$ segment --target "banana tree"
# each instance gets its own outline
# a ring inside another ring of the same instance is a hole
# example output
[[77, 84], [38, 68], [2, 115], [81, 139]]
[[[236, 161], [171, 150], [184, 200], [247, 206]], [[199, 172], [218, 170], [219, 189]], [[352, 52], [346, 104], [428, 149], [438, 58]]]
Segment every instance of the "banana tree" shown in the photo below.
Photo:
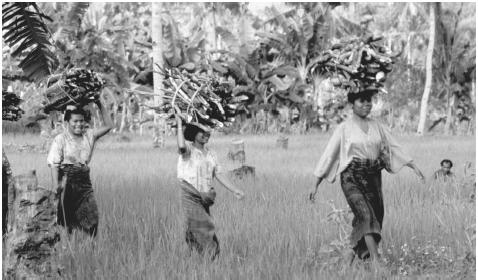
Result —
[[[310, 94], [315, 83], [317, 87], [319, 82], [311, 83], [313, 78], [309, 76], [309, 70], [318, 54], [330, 46], [332, 40], [361, 31], [360, 25], [344, 18], [338, 13], [333, 12], [336, 6], [324, 3], [293, 3], [294, 8], [283, 13], [278, 12], [273, 6], [270, 10], [273, 17], [266, 22], [278, 27], [271, 31], [257, 33], [266, 50], [266, 55], [271, 56], [273, 62], [268, 64], [272, 67], [269, 73], [275, 74], [269, 79], [276, 88], [284, 88], [283, 81], [288, 79], [288, 86], [284, 91], [278, 90], [279, 99], [286, 100], [293, 103], [305, 105], [313, 101], [315, 94]], [[274, 69], [277, 60], [284, 62]], [[322, 77], [314, 80], [324, 80]]]
[[161, 12], [162, 36], [163, 40], [162, 42], [164, 63], [166, 67], [176, 67], [183, 68], [190, 71], [200, 68], [200, 63], [203, 58], [203, 54], [206, 41], [205, 38], [205, 32], [196, 25], [191, 27], [188, 38], [183, 37], [179, 31], [178, 23], [168, 10], [163, 9]]
[[456, 9], [456, 5], [437, 4], [437, 22], [438, 42], [437, 61], [434, 67], [441, 70], [437, 72], [437, 77], [439, 82], [444, 85], [442, 94], [445, 96], [447, 107], [447, 116], [445, 126], [445, 134], [451, 134], [453, 128], [454, 112], [456, 108], [458, 100], [463, 96], [462, 101], [466, 98], [469, 107], [473, 107], [469, 93], [469, 88], [465, 85], [473, 82], [465, 77], [466, 73], [472, 71], [476, 68], [476, 45], [475, 40], [476, 36], [474, 7], [476, 6], [466, 3], [461, 3]]
[[[151, 5], [136, 3], [109, 3], [105, 4], [93, 3], [78, 20], [73, 20], [70, 24], [66, 24], [58, 38], [58, 43], [63, 51], [62, 63], [65, 68], [75, 65], [75, 67], [85, 67], [101, 73], [106, 80], [107, 84], [114, 96], [111, 100], [114, 108], [121, 110], [120, 121], [118, 121], [120, 130], [124, 129], [128, 123], [132, 124], [129, 104], [130, 94], [126, 89], [130, 88], [130, 81], [142, 70], [151, 66], [152, 62], [147, 59], [148, 48], [143, 46], [150, 40], [150, 27], [151, 19], [147, 16], [151, 14]], [[70, 7], [72, 11], [82, 8], [75, 3]]]

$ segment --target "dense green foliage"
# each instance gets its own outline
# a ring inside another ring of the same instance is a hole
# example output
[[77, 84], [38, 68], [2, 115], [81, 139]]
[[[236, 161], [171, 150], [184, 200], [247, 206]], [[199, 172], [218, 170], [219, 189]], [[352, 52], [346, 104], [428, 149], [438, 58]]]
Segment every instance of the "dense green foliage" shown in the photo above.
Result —
[[[405, 114], [414, 114], [413, 106], [406, 108], [402, 105], [420, 102], [424, 81], [424, 61], [427, 38], [429, 4], [423, 3], [280, 3], [261, 10], [254, 8], [255, 3], [161, 3], [162, 44], [164, 67], [174, 67], [190, 73], [203, 73], [228, 83], [242, 94], [250, 96], [249, 102], [238, 119], [238, 128], [247, 119], [255, 121], [258, 111], [264, 109], [268, 118], [274, 118], [280, 107], [297, 108], [300, 112], [300, 122], [309, 120], [304, 127], [330, 125], [346, 104], [336, 104], [334, 94], [344, 94], [332, 85], [336, 78], [327, 73], [309, 72], [312, 63], [336, 43], [362, 37], [367, 33], [385, 36], [381, 43], [399, 55], [384, 84], [389, 94], [380, 97], [384, 106], [377, 107], [380, 114], [391, 126], [398, 125]], [[100, 73], [107, 81], [108, 100], [118, 119], [132, 127], [134, 123], [133, 118], [140, 118], [138, 108], [148, 103], [150, 98], [136, 93], [152, 90], [152, 7], [150, 3], [4, 3], [4, 44], [10, 45], [3, 53], [4, 62], [3, 75], [5, 88], [10, 84], [15, 92], [22, 92], [26, 97], [23, 105], [28, 114], [33, 106], [41, 104], [39, 95], [45, 88], [44, 78], [51, 74], [62, 73], [71, 68], [87, 68]], [[476, 44], [475, 15], [476, 9], [474, 3], [438, 3], [437, 8], [438, 16], [437, 27], [438, 33], [434, 58], [434, 77], [428, 118], [432, 122], [450, 112], [470, 116], [474, 115], [475, 54]], [[25, 80], [35, 80], [40, 90], [28, 92], [29, 84]], [[413, 130], [416, 121], [412, 121], [406, 130]], [[24, 71], [26, 78], [19, 74], [20, 68]]]

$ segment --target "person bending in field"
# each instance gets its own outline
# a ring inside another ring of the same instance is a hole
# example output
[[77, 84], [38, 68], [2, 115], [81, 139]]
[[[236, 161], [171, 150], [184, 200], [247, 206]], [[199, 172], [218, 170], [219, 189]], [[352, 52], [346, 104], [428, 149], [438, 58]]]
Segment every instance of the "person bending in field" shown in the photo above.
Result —
[[55, 137], [48, 155], [47, 161], [52, 173], [53, 188], [61, 198], [59, 200], [57, 216], [59, 224], [66, 227], [69, 233], [72, 233], [73, 229], [79, 229], [87, 233], [92, 236], [96, 236], [98, 228], [98, 210], [96, 201], [94, 197], [89, 171], [89, 164], [91, 160], [96, 141], [110, 131], [113, 127], [113, 123], [102, 102], [96, 102], [103, 119], [104, 126], [94, 130], [86, 129], [87, 116], [89, 115], [85, 110], [71, 106], [64, 112], [64, 120], [66, 123], [66, 130], [62, 133]]
[[381, 169], [386, 168], [389, 173], [396, 173], [404, 166], [411, 167], [424, 183], [425, 178], [410, 156], [406, 154], [392, 136], [388, 128], [377, 121], [368, 117], [372, 107], [372, 97], [379, 91], [374, 90], [365, 90], [355, 94], [349, 92], [348, 100], [352, 105], [353, 112], [352, 116], [338, 126], [331, 137], [319, 161], [314, 173], [317, 178], [315, 189], [310, 195], [310, 199], [314, 201], [320, 183], [325, 179], [332, 183], [336, 180], [336, 175], [340, 175], [341, 187], [347, 201], [354, 215], [352, 223], [353, 229], [350, 236], [350, 243], [353, 250], [350, 255], [350, 264], [356, 256], [361, 260], [370, 258], [374, 261], [379, 261], [379, 256], [377, 248], [381, 238], [382, 223], [384, 216], [384, 209], [382, 193]]
[[434, 173], [434, 180], [447, 182], [448, 181], [455, 179], [455, 175], [451, 170], [451, 169], [453, 166], [453, 164], [451, 160], [447, 159], [443, 159], [440, 164], [441, 166], [441, 168]]
[[[220, 172], [216, 156], [211, 150], [205, 147], [210, 137], [210, 130], [201, 124], [195, 123], [191, 123], [187, 124], [183, 132], [182, 120], [176, 113], [177, 127], [177, 141], [179, 152], [179, 157], [177, 167], [177, 174], [181, 191], [182, 207], [185, 215], [186, 227], [186, 242], [191, 250], [196, 250], [201, 254], [209, 254], [213, 261], [220, 252], [218, 239], [215, 233], [215, 227], [212, 220], [210, 212], [210, 208], [215, 201], [216, 193], [212, 185], [212, 179], [215, 178], [227, 189], [233, 193], [238, 199], [242, 199], [244, 195], [242, 191], [239, 190], [224, 176]], [[187, 144], [185, 140], [192, 142]]]

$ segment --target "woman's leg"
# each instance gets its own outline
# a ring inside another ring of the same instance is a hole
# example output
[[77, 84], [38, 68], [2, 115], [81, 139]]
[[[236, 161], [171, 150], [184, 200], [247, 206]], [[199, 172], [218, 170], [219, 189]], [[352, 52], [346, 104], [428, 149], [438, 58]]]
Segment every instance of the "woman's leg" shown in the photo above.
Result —
[[213, 239], [214, 245], [215, 243], [215, 248], [214, 252], [212, 256], [212, 260], [214, 261], [216, 259], [220, 252], [220, 247], [218, 239], [216, 235], [217, 234], [214, 234]]
[[[353, 229], [350, 237], [352, 245], [356, 255], [361, 259], [365, 259], [370, 256], [374, 259], [378, 258], [378, 243], [380, 239], [381, 223], [383, 216], [379, 212], [378, 205], [381, 200], [377, 193], [375, 183], [379, 182], [373, 182], [363, 174], [348, 167], [341, 175], [341, 183], [344, 194], [351, 209], [354, 214], [354, 218], [352, 222]], [[378, 214], [378, 219], [376, 214]]]
[[372, 260], [378, 260], [379, 258], [378, 249], [378, 245], [373, 236], [373, 234], [365, 234], [364, 238], [369, 252], [370, 252], [370, 256]]
[[346, 263], [350, 266], [352, 265], [355, 259], [355, 255], [356, 255], [355, 251], [353, 249], [349, 249], [351, 250], [347, 253], [346, 258]]
[[193, 233], [189, 228], [189, 226], [187, 226], [186, 233], [186, 242], [190, 250], [190, 251], [195, 250], [200, 254], [202, 253], [202, 247], [200, 243], [198, 242]]

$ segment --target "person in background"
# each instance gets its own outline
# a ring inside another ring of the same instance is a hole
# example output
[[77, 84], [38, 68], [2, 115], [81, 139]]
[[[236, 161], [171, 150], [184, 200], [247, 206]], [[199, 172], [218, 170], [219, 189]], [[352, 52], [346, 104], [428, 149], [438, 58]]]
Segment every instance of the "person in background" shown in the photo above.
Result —
[[434, 173], [434, 179], [439, 181], [443, 181], [446, 182], [455, 179], [455, 175], [451, 170], [451, 169], [453, 166], [453, 164], [451, 160], [447, 159], [444, 159], [440, 162], [441, 168]]
[[378, 91], [373, 89], [348, 94], [348, 100], [352, 105], [353, 115], [338, 125], [328, 143], [319, 161], [314, 173], [317, 178], [315, 189], [310, 195], [310, 199], [314, 201], [320, 184], [325, 178], [333, 184], [338, 174], [340, 177], [342, 190], [354, 216], [352, 223], [353, 228], [350, 238], [350, 243], [353, 250], [350, 255], [350, 264], [356, 256], [361, 259], [370, 258], [375, 261], [379, 261], [378, 245], [381, 240], [382, 224], [384, 216], [384, 207], [382, 193], [382, 187], [381, 170], [385, 168], [389, 173], [395, 173], [405, 166], [410, 167], [424, 182], [425, 178], [410, 156], [399, 145], [386, 127], [377, 121], [368, 117], [372, 108], [372, 98]]
[[[244, 195], [242, 191], [238, 190], [221, 172], [217, 160], [216, 154], [205, 146], [209, 140], [210, 134], [210, 130], [206, 127], [198, 123], [188, 123], [183, 133], [182, 119], [178, 114], [181, 112], [176, 108], [177, 134], [177, 140], [179, 155], [177, 167], [177, 175], [181, 192], [182, 207], [185, 215], [186, 229], [186, 242], [191, 250], [195, 249], [199, 254], [209, 254], [214, 261], [220, 251], [218, 238], [215, 233], [215, 227], [211, 217], [210, 208], [215, 201], [216, 193], [212, 185], [213, 178], [216, 178], [219, 183], [234, 194], [238, 199], [242, 199]], [[186, 143], [185, 140], [186, 140], [192, 143]]]
[[92, 236], [96, 236], [98, 229], [98, 207], [93, 192], [92, 184], [90, 178], [90, 170], [89, 166], [97, 140], [107, 134], [113, 127], [113, 123], [102, 101], [97, 101], [96, 104], [100, 111], [104, 126], [94, 130], [86, 128], [88, 112], [80, 108], [73, 106], [68, 106], [64, 114], [64, 120], [66, 123], [66, 130], [62, 133], [56, 136], [52, 144], [47, 158], [47, 162], [52, 172], [52, 179], [53, 189], [61, 197], [58, 206], [58, 223], [67, 228], [69, 233], [72, 233], [73, 229], [79, 229], [87, 233]]

